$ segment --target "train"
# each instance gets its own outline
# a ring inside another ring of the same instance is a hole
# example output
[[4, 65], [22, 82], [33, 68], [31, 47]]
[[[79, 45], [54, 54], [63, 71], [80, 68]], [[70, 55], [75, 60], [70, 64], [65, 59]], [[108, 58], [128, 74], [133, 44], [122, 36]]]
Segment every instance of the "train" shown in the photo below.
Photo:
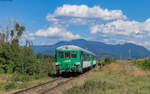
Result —
[[56, 58], [56, 73], [58, 74], [62, 74], [64, 72], [68, 72], [83, 73], [85, 70], [90, 69], [96, 66], [96, 55], [92, 52], [88, 50], [82, 48], [78, 46], [72, 45], [63, 45], [65, 46], [61, 46], [56, 48], [56, 53], [55, 51], [56, 55], [55, 54]]

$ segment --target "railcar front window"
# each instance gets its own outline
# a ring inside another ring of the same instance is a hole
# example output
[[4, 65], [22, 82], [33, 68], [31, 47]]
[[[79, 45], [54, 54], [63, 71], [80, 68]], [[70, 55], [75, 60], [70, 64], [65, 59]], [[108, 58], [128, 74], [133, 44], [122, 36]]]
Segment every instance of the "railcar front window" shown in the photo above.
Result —
[[63, 52], [59, 52], [59, 58], [64, 58]]
[[65, 52], [65, 58], [70, 58], [70, 52]]
[[77, 57], [77, 53], [75, 52], [71, 52], [71, 56], [72, 58], [76, 58]]

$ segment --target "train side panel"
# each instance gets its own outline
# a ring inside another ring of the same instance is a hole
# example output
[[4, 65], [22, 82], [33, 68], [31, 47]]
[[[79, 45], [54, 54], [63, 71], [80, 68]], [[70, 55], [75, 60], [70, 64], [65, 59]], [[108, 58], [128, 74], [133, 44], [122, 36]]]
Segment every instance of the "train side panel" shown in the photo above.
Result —
[[81, 59], [82, 63], [81, 61], [82, 65], [82, 69], [91, 68], [95, 65], [93, 64], [96, 64], [94, 58], [93, 57], [95, 56], [92, 55], [81, 51]]

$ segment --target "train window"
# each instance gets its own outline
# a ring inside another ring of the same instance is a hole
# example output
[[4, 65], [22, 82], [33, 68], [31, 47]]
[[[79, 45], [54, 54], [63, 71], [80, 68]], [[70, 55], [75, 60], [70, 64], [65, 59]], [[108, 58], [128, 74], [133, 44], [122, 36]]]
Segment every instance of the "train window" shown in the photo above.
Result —
[[85, 60], [88, 61], [89, 61], [89, 55], [87, 53], [85, 56]]
[[89, 62], [90, 58], [90, 55], [87, 55], [87, 59]]
[[70, 52], [65, 52], [65, 58], [70, 58]]
[[59, 52], [59, 58], [64, 58], [64, 56], [63, 52]]
[[76, 58], [77, 57], [77, 53], [75, 52], [71, 52], [71, 56], [72, 58]]
[[87, 61], [87, 56], [88, 55], [84, 54], [84, 60]]

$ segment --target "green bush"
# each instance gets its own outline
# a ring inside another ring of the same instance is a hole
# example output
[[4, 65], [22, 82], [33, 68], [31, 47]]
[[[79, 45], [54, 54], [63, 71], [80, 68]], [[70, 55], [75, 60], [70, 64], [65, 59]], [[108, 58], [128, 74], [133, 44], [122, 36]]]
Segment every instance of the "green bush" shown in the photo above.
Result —
[[104, 61], [106, 65], [107, 64], [110, 64], [111, 62], [111, 61], [110, 57], [105, 57]]
[[150, 59], [144, 59], [146, 60], [139, 61], [137, 60], [133, 61], [133, 63], [144, 69], [150, 69]]
[[23, 46], [19, 46], [18, 44], [14, 44], [6, 43], [2, 45], [0, 49], [0, 65], [1, 71], [2, 69], [4, 73], [11, 73], [16, 72], [24, 74], [30, 74], [32, 75], [34, 71], [33, 68], [34, 70], [33, 66], [34, 68], [34, 63], [36, 63], [35, 59], [36, 59], [32, 50], [33, 49]]
[[97, 60], [97, 62], [96, 62], [98, 66], [104, 66], [104, 62], [101, 60]]
[[[20, 46], [19, 43], [20, 38], [25, 30], [25, 27], [21, 25], [16, 22], [15, 22], [14, 26], [9, 29], [5, 30], [2, 32], [0, 32], [0, 73], [18, 73], [12, 78], [16, 81], [27, 81], [31, 79], [37, 79], [41, 77], [41, 75], [48, 75], [46, 76], [53, 75], [55, 72], [55, 66], [53, 62], [54, 62], [55, 58], [52, 56], [49, 58], [54, 58], [50, 61], [48, 61], [44, 59], [45, 56], [44, 56], [41, 54], [34, 55], [32, 48], [30, 48], [32, 44], [31, 42], [27, 40], [26, 42], [26, 46]], [[8, 40], [9, 39], [11, 40]]]
[[8, 83], [4, 86], [5, 90], [8, 90], [16, 88], [17, 86], [15, 82], [12, 82]]
[[4, 43], [0, 49], [0, 73], [15, 73], [13, 72], [26, 75], [37, 75], [41, 74], [52, 75], [55, 71], [55, 67], [53, 62], [45, 60], [43, 56], [39, 54], [40, 55], [35, 56], [32, 49], [25, 46], [19, 46], [18, 44], [14, 44], [6, 43], [5, 45]]
[[112, 63], [110, 62], [115, 62], [116, 60], [115, 59], [111, 59], [111, 58], [107, 56], [107, 57], [104, 58], [104, 60], [97, 60], [97, 64], [98, 66], [102, 66]]
[[11, 80], [16, 82], [17, 81], [22, 81], [23, 82], [28, 81], [33, 79], [33, 77], [28, 75], [16, 74], [14, 74], [11, 79]]

